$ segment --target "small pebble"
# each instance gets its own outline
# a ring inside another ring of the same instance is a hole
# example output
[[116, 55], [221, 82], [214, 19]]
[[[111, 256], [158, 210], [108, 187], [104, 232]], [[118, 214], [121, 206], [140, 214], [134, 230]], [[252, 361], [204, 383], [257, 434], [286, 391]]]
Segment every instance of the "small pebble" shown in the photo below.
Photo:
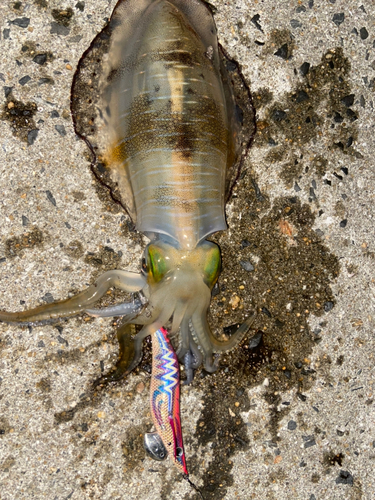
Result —
[[67, 133], [65, 129], [64, 125], [55, 125], [55, 128], [58, 133], [62, 136], [66, 136]]
[[324, 303], [324, 311], [327, 312], [331, 311], [333, 309], [334, 305], [334, 303], [330, 301], [328, 301]]
[[41, 65], [45, 64], [45, 63], [47, 60], [47, 54], [45, 53], [41, 54], [38, 54], [31, 60], [35, 63]]
[[350, 94], [346, 96], [344, 96], [341, 100], [341, 102], [347, 107], [349, 107], [353, 105], [354, 104], [354, 100], [355, 96], [354, 94]]
[[232, 308], [233, 310], [237, 309], [238, 306], [240, 302], [240, 298], [236, 295], [233, 295], [229, 301], [229, 304]]
[[341, 470], [339, 475], [336, 480], [336, 484], [346, 484], [352, 486], [353, 486], [353, 476], [347, 471]]
[[137, 393], [141, 394], [141, 392], [142, 394], [145, 388], [145, 384], [142, 382], [141, 382], [137, 384], [136, 389]]
[[345, 228], [347, 224], [347, 219], [345, 219], [340, 222], [340, 227]]
[[255, 267], [253, 266], [249, 260], [240, 260], [240, 264], [243, 269], [248, 272], [250, 272], [254, 271]]
[[75, 6], [76, 8], [82, 12], [84, 11], [85, 6], [85, 2], [83, 1], [79, 1]]
[[300, 66], [299, 70], [302, 76], [306, 76], [309, 72], [310, 67], [310, 63], [306, 62], [305, 62]]
[[38, 135], [39, 129], [34, 129], [30, 131], [29, 130], [27, 137], [27, 141], [29, 145], [33, 145]]
[[97, 417], [103, 419], [106, 417], [106, 413], [102, 411], [100, 411], [99, 413], [98, 411]]
[[287, 43], [284, 43], [274, 54], [274, 55], [279, 57], [285, 60], [289, 59], [288, 58], [288, 47]]
[[229, 408], [228, 410], [231, 417], [235, 417], [235, 413]]
[[341, 25], [344, 22], [345, 18], [345, 14], [343, 13], [337, 13], [333, 16], [332, 20], [337, 26]]
[[55, 206], [57, 205], [56, 202], [55, 198], [54, 197], [50, 191], [48, 189], [46, 192], [47, 199]]
[[10, 22], [13, 24], [17, 26], [22, 28], [26, 28], [28, 27], [30, 22], [30, 18], [24, 17], [20, 18], [17, 18]]
[[27, 75], [23, 77], [19, 80], [20, 85], [23, 86], [27, 84], [31, 79], [31, 77]]
[[314, 438], [310, 439], [311, 440], [305, 442], [304, 444], [304, 448], [307, 448], [315, 446], [316, 444], [315, 438]]
[[249, 349], [254, 349], [257, 347], [258, 347], [262, 340], [263, 333], [261, 331], [259, 332], [258, 332], [250, 339], [249, 344]]
[[364, 27], [363, 26], [360, 30], [360, 36], [362, 40], [364, 40], [368, 38], [369, 34], [366, 28]]
[[294, 431], [297, 427], [297, 423], [295, 421], [291, 420], [290, 420], [287, 425], [288, 430]]
[[295, 19], [291, 19], [290, 22], [292, 28], [294, 29], [298, 28], [302, 26], [302, 23], [299, 21]]
[[70, 28], [68, 27], [66, 27], [60, 24], [55, 22], [51, 22], [51, 27], [50, 34], [56, 34], [62, 36], [67, 36], [70, 32]]

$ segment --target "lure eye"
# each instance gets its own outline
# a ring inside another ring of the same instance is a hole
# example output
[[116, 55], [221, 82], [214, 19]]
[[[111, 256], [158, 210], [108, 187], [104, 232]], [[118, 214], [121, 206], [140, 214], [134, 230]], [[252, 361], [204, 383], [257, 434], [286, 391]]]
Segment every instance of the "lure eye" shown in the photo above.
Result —
[[183, 453], [183, 449], [179, 447], [177, 447], [176, 450], [176, 456], [178, 457], [182, 457]]

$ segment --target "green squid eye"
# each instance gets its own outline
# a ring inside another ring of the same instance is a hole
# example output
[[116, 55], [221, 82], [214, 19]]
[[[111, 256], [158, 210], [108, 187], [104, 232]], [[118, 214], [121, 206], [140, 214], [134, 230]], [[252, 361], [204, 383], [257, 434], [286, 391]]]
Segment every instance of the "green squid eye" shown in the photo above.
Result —
[[204, 266], [204, 274], [205, 280], [210, 289], [215, 285], [218, 278], [221, 268], [221, 257], [219, 247], [215, 246], [210, 248], [206, 255]]
[[154, 245], [150, 245], [148, 249], [148, 267], [150, 275], [152, 276], [155, 282], [160, 282], [167, 272], [168, 268], [166, 260], [160, 248], [159, 248]]

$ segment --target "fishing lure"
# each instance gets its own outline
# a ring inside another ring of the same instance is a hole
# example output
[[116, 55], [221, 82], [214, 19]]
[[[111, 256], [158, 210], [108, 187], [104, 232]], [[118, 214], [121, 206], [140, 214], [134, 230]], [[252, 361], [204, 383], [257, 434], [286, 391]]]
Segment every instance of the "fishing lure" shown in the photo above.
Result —
[[[178, 359], [170, 343], [167, 332], [163, 327], [154, 333], [152, 337], [152, 371], [150, 397], [151, 412], [157, 435], [161, 438], [163, 444], [167, 452], [180, 472], [186, 477], [188, 476], [184, 451], [182, 435], [180, 415], [180, 387], [179, 364]], [[145, 446], [147, 451], [150, 436], [146, 434], [145, 439]]]
[[[88, 289], [71, 298], [22, 312], [0, 312], [0, 321], [23, 323], [42, 322], [85, 312], [94, 316], [123, 316], [125, 323], [144, 326], [136, 335], [132, 346], [122, 349], [122, 356], [128, 360], [116, 373], [118, 378], [134, 369], [141, 359], [143, 339], [167, 325], [180, 362], [185, 363], [190, 382], [194, 369], [201, 365], [210, 373], [216, 370], [219, 361], [214, 356], [236, 347], [249, 328], [254, 315], [249, 316], [228, 340], [221, 341], [212, 333], [207, 317], [212, 289], [218, 278], [221, 265], [220, 248], [206, 238], [215, 232], [226, 229], [225, 203], [251, 139], [243, 140], [248, 102], [243, 102], [241, 110], [234, 97], [233, 76], [229, 77], [227, 68], [233, 69], [233, 62], [228, 62], [217, 42], [216, 29], [210, 8], [201, 0], [119, 0], [107, 27], [97, 36], [81, 59], [73, 81], [71, 108], [76, 131], [87, 143], [93, 154], [93, 169], [97, 176], [111, 188], [113, 197], [122, 203], [135, 223], [136, 228], [151, 240], [144, 251], [141, 274], [118, 270], [107, 271]], [[110, 287], [117, 287], [127, 292], [140, 294], [133, 301], [101, 309], [92, 308]], [[121, 342], [121, 335], [128, 335], [126, 328], [119, 332], [120, 344], [129, 346], [129, 342]]]

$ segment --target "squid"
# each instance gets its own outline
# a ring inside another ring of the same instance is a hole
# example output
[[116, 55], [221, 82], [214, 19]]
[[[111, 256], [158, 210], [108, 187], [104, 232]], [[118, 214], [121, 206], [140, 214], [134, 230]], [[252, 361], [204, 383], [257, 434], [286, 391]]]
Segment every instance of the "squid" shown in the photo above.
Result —
[[[150, 335], [156, 340], [153, 346], [155, 352], [169, 345], [186, 371], [190, 383], [195, 369], [202, 365], [208, 373], [217, 370], [220, 355], [238, 346], [251, 326], [255, 313], [251, 312], [229, 339], [220, 339], [212, 331], [207, 318], [213, 288], [218, 279], [221, 268], [221, 254], [219, 246], [207, 238], [217, 232], [226, 230], [225, 207], [252, 139], [244, 140], [247, 117], [237, 100], [230, 61], [218, 43], [216, 27], [208, 4], [201, 0], [119, 0], [109, 22], [80, 60], [72, 85], [71, 111], [76, 132], [86, 143], [92, 154], [92, 169], [96, 177], [110, 188], [112, 197], [125, 208], [139, 232], [143, 233], [151, 242], [145, 247], [140, 273], [111, 269], [87, 289], [70, 298], [19, 312], [0, 311], [0, 322], [29, 324], [52, 321], [85, 313], [95, 317], [123, 317], [119, 331], [120, 359], [115, 372], [106, 379], [115, 380], [131, 372], [141, 360], [143, 340]], [[133, 295], [133, 300], [104, 308], [96, 308], [95, 304], [113, 286]], [[167, 446], [180, 470], [186, 473], [184, 454], [174, 422], [172, 439], [166, 438]], [[152, 411], [158, 435], [164, 433], [157, 415], [160, 408], [154, 405]], [[141, 325], [133, 340], [129, 334], [130, 325]], [[156, 374], [151, 380], [154, 388], [157, 378]]]

